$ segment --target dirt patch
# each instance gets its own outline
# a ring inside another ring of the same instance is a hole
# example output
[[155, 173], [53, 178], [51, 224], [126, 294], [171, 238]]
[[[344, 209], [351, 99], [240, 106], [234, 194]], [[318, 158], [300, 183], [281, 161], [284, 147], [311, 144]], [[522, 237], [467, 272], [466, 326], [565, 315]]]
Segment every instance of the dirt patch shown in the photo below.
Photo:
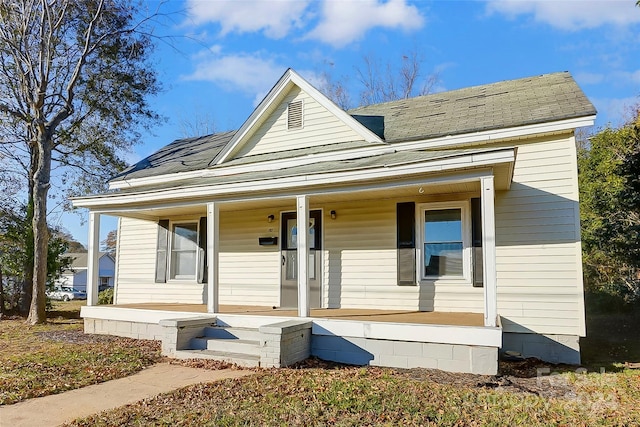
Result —
[[[549, 374], [563, 372], [574, 372], [577, 367], [570, 365], [553, 365], [534, 358], [518, 361], [500, 362], [500, 373], [496, 376], [448, 372], [436, 369], [418, 368], [393, 370], [400, 375], [418, 381], [429, 381], [439, 384], [471, 389], [491, 389], [513, 393], [535, 395], [547, 398], [575, 397], [575, 387], [566, 378]], [[338, 369], [350, 367], [347, 365], [311, 358], [295, 365], [294, 368], [303, 369], [317, 368], [328, 369]], [[548, 369], [548, 374], [545, 370], [539, 373], [539, 369]]]
[[35, 335], [43, 340], [49, 341], [79, 344], [88, 344], [110, 342], [117, 340], [119, 337], [106, 335], [86, 334], [81, 330], [58, 330], [52, 331], [37, 332]]

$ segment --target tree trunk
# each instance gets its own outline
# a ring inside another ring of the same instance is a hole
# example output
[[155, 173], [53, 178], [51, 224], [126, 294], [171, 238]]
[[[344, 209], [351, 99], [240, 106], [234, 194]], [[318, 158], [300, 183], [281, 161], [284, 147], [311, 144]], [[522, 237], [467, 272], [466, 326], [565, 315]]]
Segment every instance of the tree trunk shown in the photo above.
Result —
[[37, 146], [34, 144], [29, 147], [30, 151], [30, 169], [28, 172], [28, 191], [27, 208], [25, 222], [26, 233], [24, 237], [25, 241], [25, 259], [22, 287], [22, 295], [19, 296], [18, 303], [18, 307], [21, 315], [27, 316], [30, 310], [33, 292], [32, 292], [34, 281], [33, 282], [34, 272], [34, 247], [33, 224], [34, 200], [34, 195], [35, 181], [34, 176], [37, 163], [38, 165]]
[[4, 292], [3, 281], [2, 267], [0, 264], [0, 319], [2, 318], [5, 312]]
[[46, 299], [47, 261], [49, 234], [47, 224], [47, 200], [50, 183], [51, 159], [51, 135], [48, 128], [38, 132], [37, 155], [37, 162], [34, 175], [33, 204], [33, 243], [34, 247], [33, 290], [29, 315], [26, 321], [31, 324], [46, 323]]

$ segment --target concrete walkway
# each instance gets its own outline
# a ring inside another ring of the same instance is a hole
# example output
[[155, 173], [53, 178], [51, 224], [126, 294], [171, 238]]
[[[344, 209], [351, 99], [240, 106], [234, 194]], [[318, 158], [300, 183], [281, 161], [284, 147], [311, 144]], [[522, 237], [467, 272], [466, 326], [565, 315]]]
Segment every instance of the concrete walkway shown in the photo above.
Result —
[[0, 427], [40, 427], [57, 426], [65, 422], [97, 413], [109, 409], [115, 408], [182, 387], [194, 384], [250, 375], [253, 371], [231, 370], [206, 370], [162, 363], [153, 366], [131, 376], [65, 392], [60, 394], [31, 399], [11, 405], [0, 406]]

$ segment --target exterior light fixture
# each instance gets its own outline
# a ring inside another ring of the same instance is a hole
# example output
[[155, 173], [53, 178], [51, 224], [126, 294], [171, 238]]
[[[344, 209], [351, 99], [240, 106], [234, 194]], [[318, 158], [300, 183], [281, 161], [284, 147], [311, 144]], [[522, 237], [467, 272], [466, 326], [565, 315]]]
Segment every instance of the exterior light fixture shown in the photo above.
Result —
[[276, 217], [272, 214], [267, 217], [269, 223], [271, 223], [275, 218]]
[[336, 211], [335, 210], [331, 210], [330, 213], [331, 219], [335, 220], [337, 217]]

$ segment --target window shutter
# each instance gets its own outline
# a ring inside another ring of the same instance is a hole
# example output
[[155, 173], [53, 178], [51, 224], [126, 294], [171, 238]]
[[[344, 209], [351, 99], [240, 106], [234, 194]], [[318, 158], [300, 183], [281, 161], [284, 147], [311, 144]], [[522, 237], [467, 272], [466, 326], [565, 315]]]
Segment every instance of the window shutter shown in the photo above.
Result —
[[473, 278], [473, 287], [483, 287], [483, 261], [482, 238], [481, 198], [471, 198], [471, 212], [472, 234], [472, 256]]
[[398, 285], [416, 285], [416, 266], [415, 235], [415, 202], [397, 203], [397, 259]]
[[207, 242], [207, 217], [201, 217], [199, 225], [199, 248], [198, 253], [199, 259], [198, 266], [197, 283], [207, 283], [207, 258], [206, 254]]
[[155, 273], [155, 283], [166, 283], [167, 263], [167, 255], [169, 231], [169, 220], [160, 220], [158, 223], [157, 246], [156, 268]]

